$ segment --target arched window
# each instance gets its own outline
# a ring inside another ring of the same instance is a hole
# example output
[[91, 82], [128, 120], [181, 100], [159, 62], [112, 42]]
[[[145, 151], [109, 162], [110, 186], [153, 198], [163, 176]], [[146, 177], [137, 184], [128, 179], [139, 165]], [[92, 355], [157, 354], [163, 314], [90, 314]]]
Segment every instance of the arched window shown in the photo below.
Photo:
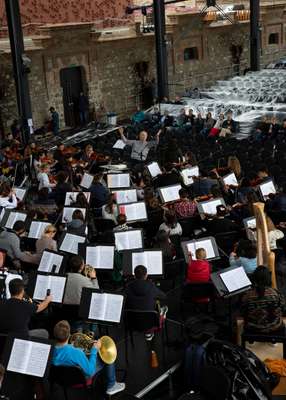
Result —
[[193, 60], [197, 60], [199, 59], [199, 55], [198, 48], [196, 47], [189, 47], [191, 48], [186, 48], [184, 51], [184, 60], [186, 61]]
[[268, 38], [268, 44], [279, 44], [279, 33], [271, 33]]

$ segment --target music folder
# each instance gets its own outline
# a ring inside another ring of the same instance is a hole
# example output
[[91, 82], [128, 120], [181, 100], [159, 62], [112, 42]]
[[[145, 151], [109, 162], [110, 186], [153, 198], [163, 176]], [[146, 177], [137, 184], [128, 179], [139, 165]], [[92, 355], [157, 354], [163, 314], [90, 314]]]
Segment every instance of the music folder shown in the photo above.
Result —
[[56, 252], [49, 250], [44, 250], [43, 254], [42, 255], [38, 269], [38, 272], [47, 273], [59, 274], [62, 264], [64, 256]]
[[138, 221], [147, 221], [148, 219], [146, 207], [145, 202], [135, 202], [137, 203], [122, 204], [118, 206], [119, 215], [120, 214], [124, 214], [126, 217], [127, 222], [130, 223]]
[[25, 197], [27, 190], [22, 188], [16, 187], [14, 187], [13, 190], [15, 193], [17, 199], [21, 201], [23, 201]]
[[245, 229], [256, 229], [256, 218], [254, 217], [249, 217], [244, 219], [243, 218], [243, 222]]
[[28, 237], [34, 239], [40, 239], [42, 236], [45, 230], [50, 224], [50, 222], [42, 221], [32, 221], [29, 230]]
[[192, 256], [192, 260], [196, 260], [196, 258], [195, 254], [197, 249], [203, 248], [206, 252], [206, 259], [209, 261], [215, 260], [220, 258], [219, 252], [216, 241], [214, 237], [205, 237], [200, 239], [187, 241], [183, 241], [181, 244], [182, 248], [185, 258], [186, 263], [188, 263], [190, 258], [190, 253]]
[[81, 181], [80, 186], [86, 189], [89, 189], [93, 182], [94, 178], [94, 176], [85, 172], [83, 176]]
[[83, 193], [86, 198], [88, 203], [90, 202], [90, 192], [68, 192], [66, 193], [65, 202], [65, 206], [71, 206], [73, 202], [74, 203], [75, 203], [77, 199], [77, 197], [79, 193]]
[[245, 292], [251, 288], [252, 284], [243, 267], [230, 267], [211, 274], [211, 279], [218, 292], [220, 296], [225, 298], [229, 297]]
[[180, 184], [176, 185], [174, 185], [158, 188], [158, 191], [162, 202], [165, 203], [176, 201], [180, 199], [179, 192], [180, 189], [182, 188]]
[[144, 245], [143, 240], [143, 233], [141, 229], [128, 229], [130, 230], [114, 232], [115, 240], [115, 246], [118, 252], [119, 251], [138, 249], [142, 249]]
[[238, 182], [236, 177], [234, 173], [231, 173], [227, 175], [222, 178], [225, 185], [232, 186], [236, 186], [236, 187], [238, 186]]
[[122, 190], [112, 191], [113, 195], [114, 193], [115, 199], [117, 204], [124, 204], [137, 202], [137, 190], [135, 189], [125, 189], [127, 190]]
[[146, 167], [152, 178], [156, 178], [157, 176], [162, 174], [162, 172], [158, 163], [157, 162], [153, 162], [149, 164]]
[[134, 270], [138, 265], [142, 265], [147, 268], [147, 272], [149, 276], [157, 277], [161, 277], [164, 273], [163, 264], [163, 257], [162, 250], [156, 249], [149, 249], [151, 250], [129, 251], [125, 252], [123, 256], [123, 270], [125, 275], [134, 275]]
[[83, 236], [77, 235], [67, 232], [65, 232], [63, 236], [59, 246], [59, 250], [68, 253], [74, 254], [78, 254], [78, 245], [82, 243], [85, 243], [87, 237]]
[[205, 201], [198, 202], [197, 205], [198, 211], [201, 216], [204, 215], [215, 215], [217, 214], [217, 210], [216, 207], [220, 205], [222, 205], [226, 206], [225, 202], [223, 198], [215, 198], [217, 199], [213, 199]]
[[199, 168], [198, 166], [194, 166], [196, 167], [186, 168], [179, 172], [183, 180], [183, 182], [185, 186], [189, 186], [193, 184], [194, 182], [193, 177], [198, 177], [199, 175]]
[[120, 173], [116, 174], [108, 174], [107, 177], [107, 185], [109, 189], [124, 188], [126, 188], [130, 187], [130, 174], [128, 173]]
[[265, 201], [268, 199], [270, 194], [276, 194], [276, 189], [273, 180], [269, 180], [263, 183], [258, 186], [259, 188], [260, 193], [264, 201]]
[[124, 304], [124, 297], [122, 294], [106, 292], [101, 292], [100, 290], [87, 288], [83, 288], [82, 292], [80, 305], [79, 310], [79, 317], [89, 321], [96, 322], [100, 324], [105, 324], [109, 325], [120, 324], [122, 317], [122, 312]]
[[13, 211], [15, 210], [6, 209], [3, 217], [1, 220], [1, 227], [4, 227], [9, 229], [13, 229], [13, 227], [16, 221], [24, 221], [25, 223], [27, 216], [27, 214], [23, 212]]
[[76, 210], [80, 210], [82, 213], [85, 220], [86, 216], [86, 208], [69, 207], [65, 207], [63, 208], [62, 221], [64, 223], [68, 223], [72, 221], [72, 216], [74, 211]]
[[33, 296], [33, 300], [40, 300], [40, 301], [44, 300], [47, 294], [47, 290], [50, 289], [51, 294], [53, 303], [62, 303], [66, 284], [67, 277], [65, 276], [40, 274], [38, 273], [36, 277], [36, 281]]
[[79, 251], [85, 261], [85, 263], [93, 267], [97, 270], [113, 270], [114, 264], [114, 256], [115, 246], [109, 245], [87, 245], [79, 245]]
[[11, 372], [42, 378], [48, 376], [52, 353], [52, 345], [47, 340], [36, 338], [25, 339], [8, 336], [5, 344], [4, 355], [4, 363], [7, 372]]

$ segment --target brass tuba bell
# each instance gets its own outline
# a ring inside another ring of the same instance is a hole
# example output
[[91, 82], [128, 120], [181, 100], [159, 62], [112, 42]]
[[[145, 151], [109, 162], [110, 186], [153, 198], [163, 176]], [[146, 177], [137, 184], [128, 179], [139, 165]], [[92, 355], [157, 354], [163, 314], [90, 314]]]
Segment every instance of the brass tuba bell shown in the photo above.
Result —
[[[117, 349], [115, 343], [111, 337], [107, 336], [100, 337], [101, 344], [101, 348], [99, 350], [99, 354], [103, 362], [107, 364], [111, 364], [114, 363], [117, 357]], [[93, 346], [94, 340], [93, 338], [85, 334], [81, 333], [75, 333], [70, 337], [70, 342], [75, 348], [80, 348], [84, 351], [86, 355], [89, 355], [91, 350]]]

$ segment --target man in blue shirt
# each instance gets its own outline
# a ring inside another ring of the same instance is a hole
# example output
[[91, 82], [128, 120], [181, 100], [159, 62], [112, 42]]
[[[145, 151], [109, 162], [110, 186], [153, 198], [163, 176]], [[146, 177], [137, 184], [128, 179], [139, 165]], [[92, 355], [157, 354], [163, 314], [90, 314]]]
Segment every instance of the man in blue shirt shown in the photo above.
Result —
[[123, 383], [116, 382], [115, 368], [114, 364], [106, 365], [97, 355], [101, 345], [101, 340], [95, 341], [89, 357], [87, 357], [82, 349], [76, 348], [69, 344], [68, 343], [70, 335], [70, 324], [66, 321], [59, 321], [54, 328], [54, 336], [56, 341], [56, 345], [54, 349], [52, 360], [52, 364], [56, 366], [79, 367], [85, 375], [87, 380], [89, 380], [103, 368], [106, 375], [107, 385], [106, 395], [113, 395], [124, 390], [126, 385]]

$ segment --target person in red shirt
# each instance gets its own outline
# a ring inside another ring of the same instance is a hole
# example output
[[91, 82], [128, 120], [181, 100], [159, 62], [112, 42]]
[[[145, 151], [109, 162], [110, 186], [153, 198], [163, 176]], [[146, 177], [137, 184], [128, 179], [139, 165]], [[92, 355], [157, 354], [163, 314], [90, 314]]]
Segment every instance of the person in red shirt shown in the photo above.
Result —
[[191, 255], [190, 254], [190, 258], [187, 271], [186, 283], [195, 283], [208, 282], [210, 279], [211, 267], [209, 263], [206, 259], [206, 253], [205, 249], [201, 248], [200, 248], [196, 250], [196, 260], [192, 259]]
[[197, 207], [196, 203], [188, 198], [188, 193], [186, 189], [182, 188], [179, 191], [180, 200], [174, 204], [174, 209], [178, 218], [186, 218], [191, 217], [196, 213]]

